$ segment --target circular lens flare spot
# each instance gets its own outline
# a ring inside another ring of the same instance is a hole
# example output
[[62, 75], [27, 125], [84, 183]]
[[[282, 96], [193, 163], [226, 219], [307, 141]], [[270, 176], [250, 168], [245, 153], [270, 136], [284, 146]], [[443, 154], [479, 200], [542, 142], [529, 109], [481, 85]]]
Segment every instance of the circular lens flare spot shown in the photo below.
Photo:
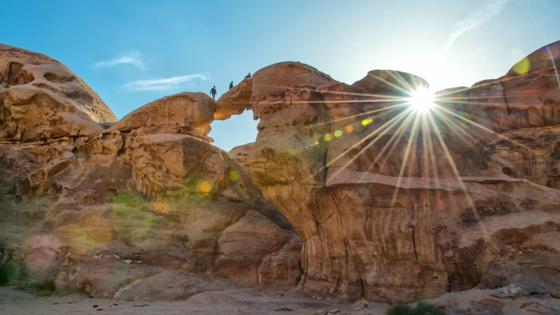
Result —
[[367, 119], [363, 119], [361, 122], [362, 126], [366, 126], [372, 123], [373, 121], [373, 119], [371, 118], [366, 118]]
[[210, 193], [212, 189], [212, 187], [208, 181], [204, 180], [200, 181], [197, 186], [197, 191], [203, 193]]
[[409, 104], [413, 110], [419, 113], [425, 113], [431, 110], [436, 107], [435, 98], [435, 93], [426, 88], [420, 88], [410, 93]]
[[238, 181], [240, 179], [240, 175], [238, 171], [236, 170], [230, 170], [229, 175], [229, 179], [234, 182]]

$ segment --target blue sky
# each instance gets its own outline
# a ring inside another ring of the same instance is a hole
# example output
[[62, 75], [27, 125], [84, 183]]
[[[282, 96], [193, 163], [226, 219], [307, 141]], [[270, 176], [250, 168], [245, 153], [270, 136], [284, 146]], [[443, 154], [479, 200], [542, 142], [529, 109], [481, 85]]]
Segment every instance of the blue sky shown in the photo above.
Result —
[[[398, 1], [350, 0], [338, 1], [298, 0], [264, 1], [250, 0], [208, 1], [74, 0], [0, 0], [0, 42], [46, 54], [62, 62], [89, 84], [112, 109], [119, 118], [154, 99], [183, 91], [208, 91], [215, 83], [219, 93], [225, 91], [231, 80], [238, 82], [246, 74], [278, 61], [293, 60], [310, 64], [341, 81], [352, 83], [374, 69], [393, 69], [411, 72], [427, 78], [435, 89], [471, 84], [479, 80], [498, 77], [523, 56], [546, 44], [560, 39], [560, 0], [418, 0]], [[214, 122], [211, 134], [218, 146], [227, 150], [234, 146], [255, 140], [256, 124], [250, 111], [224, 122]]]

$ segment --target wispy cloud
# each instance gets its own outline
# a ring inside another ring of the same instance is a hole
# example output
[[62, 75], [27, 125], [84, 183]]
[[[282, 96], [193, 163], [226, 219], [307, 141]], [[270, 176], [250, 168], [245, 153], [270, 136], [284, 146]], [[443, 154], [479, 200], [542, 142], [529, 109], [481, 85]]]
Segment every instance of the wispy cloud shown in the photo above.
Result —
[[129, 52], [116, 57], [110, 60], [100, 61], [95, 63], [94, 67], [96, 68], [111, 67], [121, 65], [131, 65], [143, 70], [144, 68], [144, 64], [142, 60], [139, 52]]
[[454, 30], [450, 35], [446, 43], [442, 49], [440, 54], [444, 55], [451, 48], [458, 38], [464, 34], [477, 28], [481, 26], [487, 22], [492, 18], [497, 15], [502, 11], [509, 0], [490, 0], [486, 3], [475, 12], [464, 19], [458, 22]]
[[122, 86], [129, 91], [147, 91], [166, 90], [170, 90], [178, 88], [187, 83], [197, 80], [206, 80], [209, 78], [203, 74], [188, 74], [190, 75], [173, 76], [173, 77], [142, 80], [132, 81]]

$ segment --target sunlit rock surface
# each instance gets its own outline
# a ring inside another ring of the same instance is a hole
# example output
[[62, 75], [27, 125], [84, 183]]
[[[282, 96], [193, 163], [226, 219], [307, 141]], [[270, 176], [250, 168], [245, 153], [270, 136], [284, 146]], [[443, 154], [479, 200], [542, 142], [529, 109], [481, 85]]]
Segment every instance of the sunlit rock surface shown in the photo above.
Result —
[[0, 140], [4, 140], [25, 142], [50, 139], [68, 136], [88, 135], [102, 128], [98, 125], [117, 121], [112, 112], [90, 88], [66, 67], [49, 57], [12, 47], [0, 45]]
[[415, 114], [406, 104], [411, 90], [428, 85], [423, 79], [402, 72], [379, 70], [369, 72], [365, 78], [351, 85], [338, 82], [317, 70], [301, 63], [281, 63], [259, 70], [253, 77], [220, 98], [217, 105], [215, 118], [227, 117], [250, 107], [259, 121], [257, 141], [253, 144], [236, 148], [231, 153], [248, 171], [265, 196], [287, 219], [304, 242], [302, 257], [303, 275], [298, 287], [312, 295], [331, 295], [378, 300], [415, 300], [476, 287], [491, 289], [513, 284], [535, 294], [549, 294], [558, 298], [558, 267], [560, 263], [560, 191], [558, 186], [560, 165], [560, 82], [557, 69], [560, 65], [560, 43], [556, 42], [537, 51], [518, 63], [504, 77], [475, 84], [472, 88], [456, 88], [437, 93], [438, 109], [427, 114]]
[[560, 42], [555, 42], [534, 52], [513, 65], [506, 75], [495, 80], [488, 80], [477, 83], [469, 89], [452, 93], [448, 97], [450, 101], [447, 106], [462, 112], [475, 115], [478, 121], [497, 131], [502, 131], [559, 124], [560, 118], [560, 96], [558, 92], [560, 85], [560, 78], [558, 72], [558, 60], [560, 60]]
[[114, 130], [128, 131], [137, 130], [144, 133], [162, 132], [200, 134], [207, 135], [210, 130], [210, 123], [212, 122], [215, 109], [214, 101], [207, 95], [202, 93], [182, 93], [163, 98], [146, 105], [129, 114], [111, 128]]
[[[117, 122], [100, 100], [86, 103], [62, 92], [78, 86], [85, 91], [91, 91], [78, 78], [36, 88], [31, 70], [37, 62], [23, 60], [30, 55], [62, 68], [49, 58], [6, 47], [0, 65], [17, 59], [22, 65], [1, 73], [0, 92], [0, 222], [1, 260], [16, 280], [24, 282], [30, 273], [43, 289], [51, 282], [58, 290], [79, 288], [92, 295], [136, 299], [148, 298], [174, 300], [209, 290], [221, 290], [235, 284], [297, 287], [309, 295], [385, 301], [409, 301], [446, 295], [434, 302], [459, 315], [475, 310], [539, 309], [540, 314], [552, 314], [558, 309], [560, 250], [560, 80], [558, 76], [560, 43], [551, 44], [523, 59], [501, 78], [479, 82], [470, 88], [452, 88], [437, 93], [437, 109], [420, 115], [407, 105], [411, 91], [429, 84], [415, 75], [389, 70], [374, 70], [352, 85], [339, 82], [310, 66], [290, 61], [265, 67], [221, 97], [216, 103], [202, 93], [182, 93], [157, 100], [135, 111]], [[229, 154], [211, 145], [207, 135], [212, 119], [225, 119], [250, 109], [259, 121], [257, 141], [233, 149]], [[521, 298], [512, 303], [499, 300]]]
[[301, 272], [299, 261], [301, 244], [289, 224], [262, 196], [245, 171], [223, 151], [211, 145], [207, 135], [215, 111], [212, 98], [200, 93], [183, 93], [157, 100], [135, 111], [107, 129], [115, 119], [111, 112], [85, 84], [63, 66], [47, 57], [2, 45], [0, 52], [0, 216], [0, 271], [11, 283], [49, 290], [79, 290], [97, 297], [175, 300], [208, 290], [219, 290], [237, 285], [253, 285], [296, 286]]

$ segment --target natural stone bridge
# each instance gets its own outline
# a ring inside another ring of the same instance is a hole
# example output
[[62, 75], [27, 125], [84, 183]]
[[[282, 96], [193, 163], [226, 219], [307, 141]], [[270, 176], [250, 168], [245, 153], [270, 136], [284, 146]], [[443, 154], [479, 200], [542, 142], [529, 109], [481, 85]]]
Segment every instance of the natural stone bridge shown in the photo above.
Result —
[[[227, 286], [217, 275], [250, 285], [299, 286], [305, 293], [377, 300], [413, 300], [437, 296], [447, 291], [499, 287], [512, 283], [532, 292], [560, 294], [558, 266], [560, 243], [560, 84], [557, 69], [560, 64], [560, 42], [536, 51], [521, 62], [530, 66], [516, 67], [497, 80], [482, 81], [469, 88], [449, 89], [438, 93], [438, 109], [423, 116], [409, 110], [405, 103], [411, 89], [428, 84], [412, 74], [378, 69], [352, 85], [341, 83], [305, 64], [287, 62], [265, 67], [221, 97], [216, 103], [202, 93], [183, 93], [157, 100], [135, 111], [119, 121], [91, 89], [64, 66], [45, 56], [0, 45], [0, 157], [1, 245], [13, 249], [37, 277], [53, 278], [59, 288], [80, 288], [95, 296], [137, 296], [159, 294], [160, 298], [173, 299]], [[259, 120], [257, 141], [227, 153], [211, 145], [207, 133], [213, 119], [224, 120], [249, 108]], [[149, 286], [169, 282], [175, 283], [179, 289], [150, 292]]]

